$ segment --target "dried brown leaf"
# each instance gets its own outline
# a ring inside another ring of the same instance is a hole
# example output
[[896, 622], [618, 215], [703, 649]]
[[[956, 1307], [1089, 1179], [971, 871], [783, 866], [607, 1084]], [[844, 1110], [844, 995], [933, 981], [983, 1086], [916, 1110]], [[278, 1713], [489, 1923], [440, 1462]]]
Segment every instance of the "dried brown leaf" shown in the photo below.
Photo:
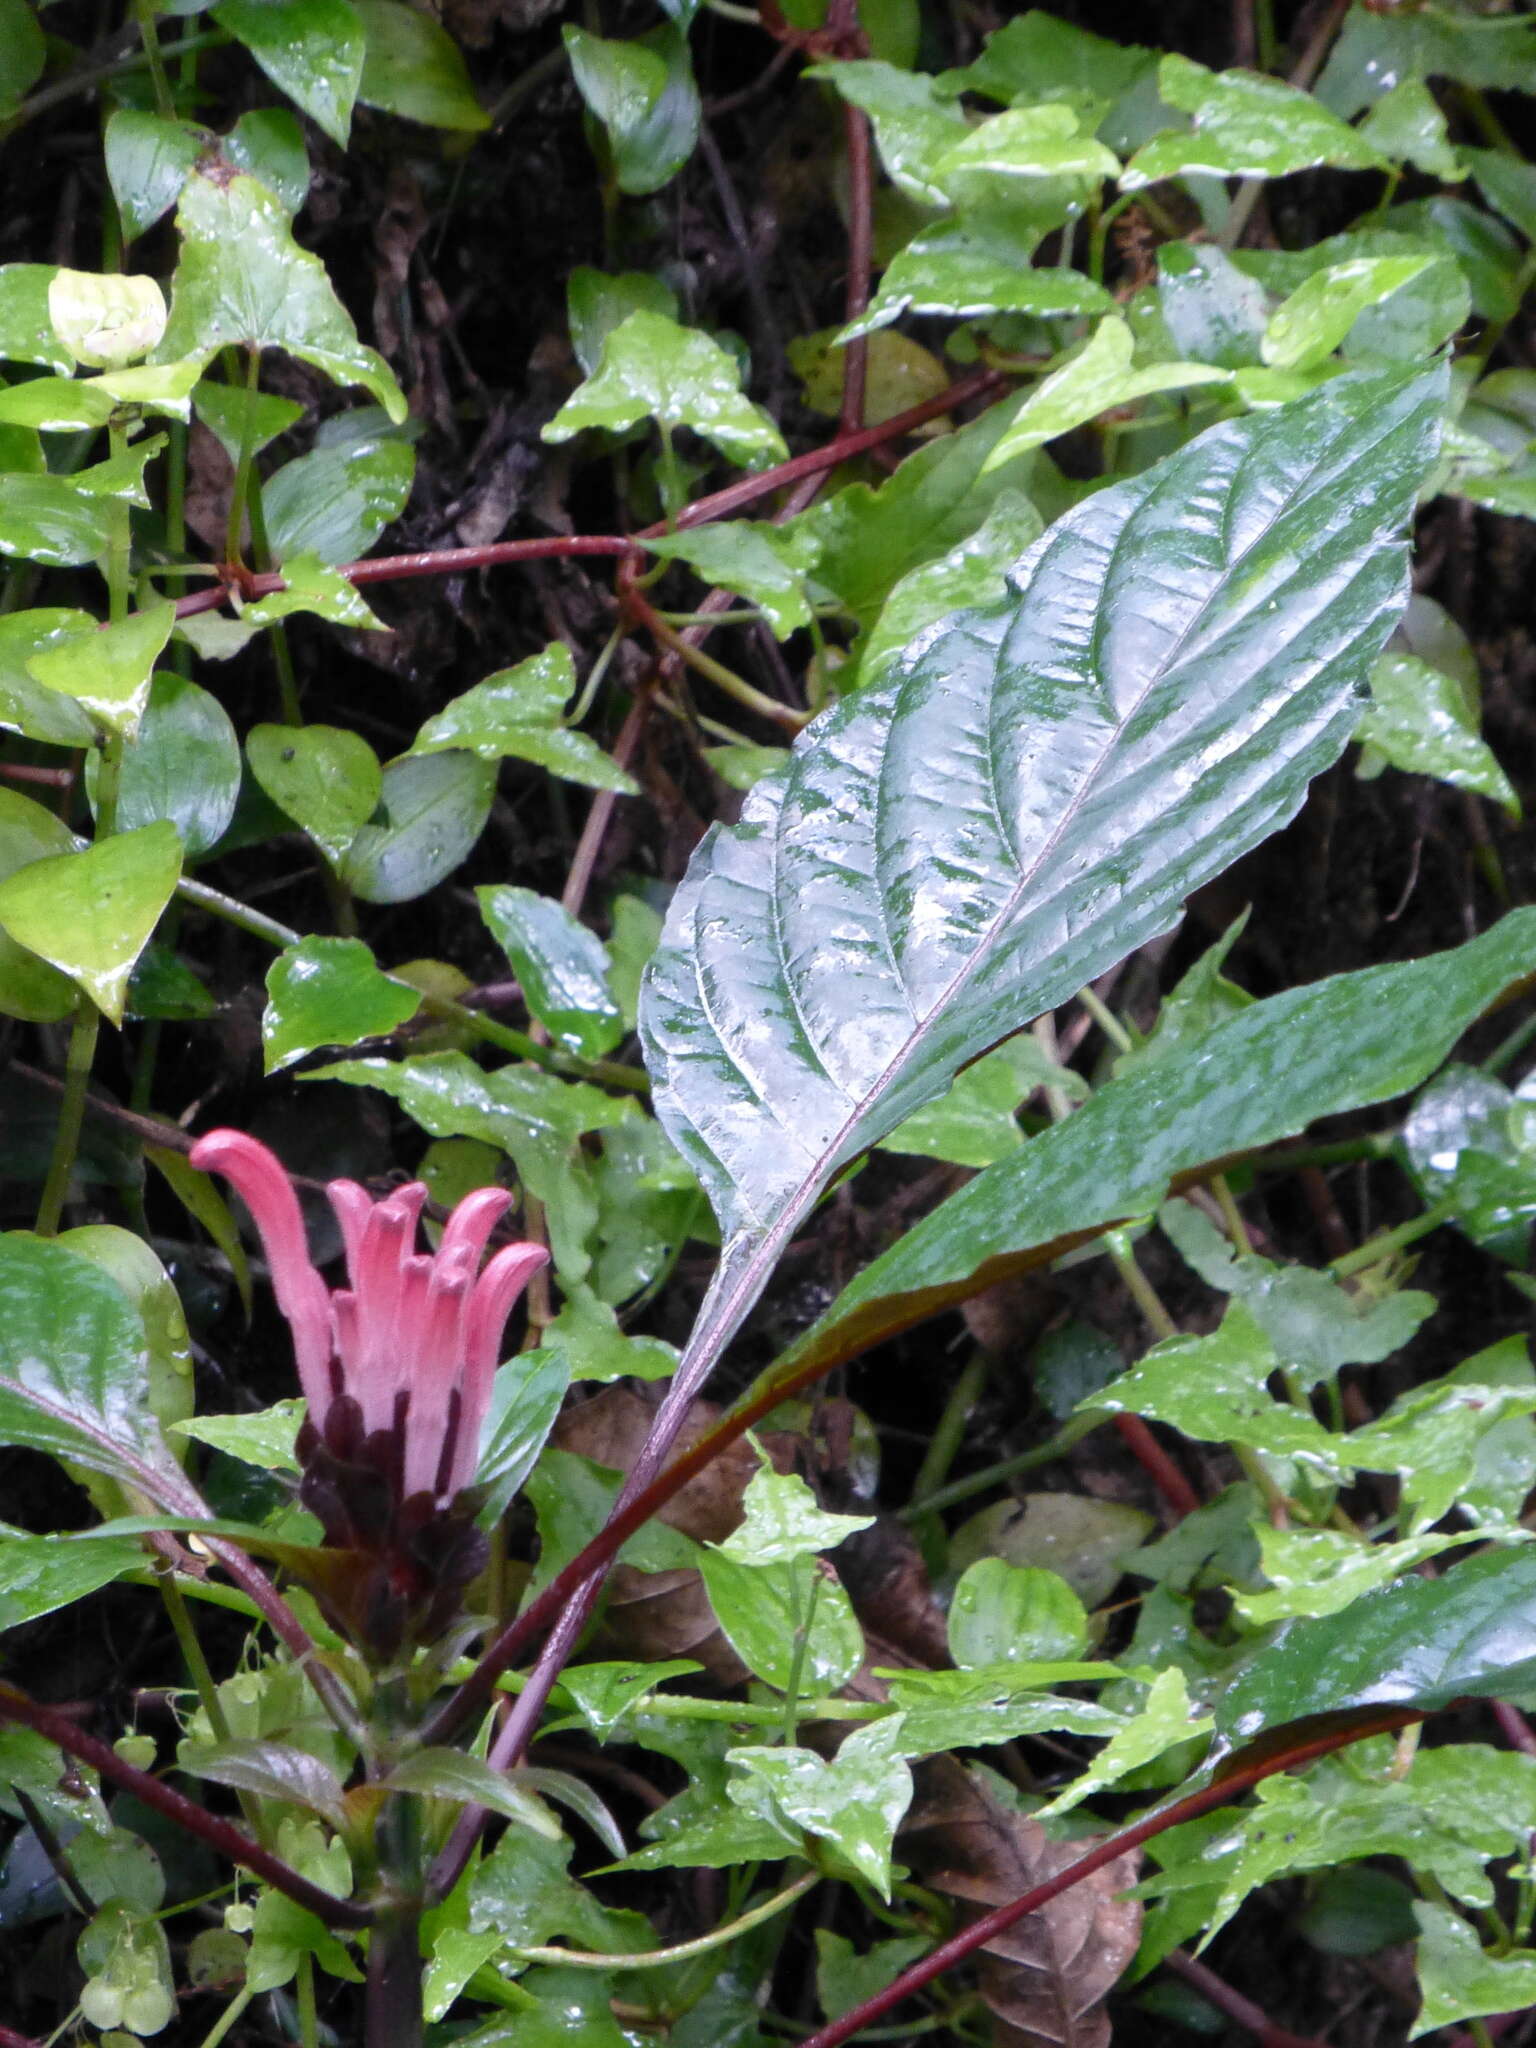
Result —
[[[1131, 1851], [1027, 1916], [982, 1949], [981, 1990], [994, 2018], [994, 2039], [1004, 2048], [1107, 2048], [1111, 2028], [1103, 2000], [1132, 1959], [1140, 1936], [1141, 1906], [1115, 1896], [1136, 1882], [1139, 1858]], [[1084, 1854], [1082, 1842], [1051, 1842], [1039, 1822], [1010, 1810], [991, 1790], [985, 1777], [945, 1757], [922, 1766], [917, 1799], [902, 1832], [902, 1851], [924, 1882], [975, 1907], [971, 1920], [1020, 1896]]]

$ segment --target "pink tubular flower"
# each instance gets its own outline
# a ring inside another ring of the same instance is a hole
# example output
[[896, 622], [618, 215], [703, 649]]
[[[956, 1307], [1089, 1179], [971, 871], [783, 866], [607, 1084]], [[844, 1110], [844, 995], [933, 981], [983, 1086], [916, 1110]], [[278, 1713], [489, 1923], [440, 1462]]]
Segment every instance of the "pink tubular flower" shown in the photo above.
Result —
[[479, 1270], [487, 1241], [512, 1197], [503, 1189], [485, 1188], [465, 1197], [452, 1212], [434, 1256], [413, 1249], [427, 1187], [414, 1182], [376, 1201], [357, 1183], [339, 1179], [326, 1189], [344, 1239], [351, 1286], [331, 1292], [311, 1261], [298, 1200], [285, 1169], [264, 1145], [244, 1133], [217, 1129], [193, 1145], [191, 1164], [226, 1177], [242, 1197], [261, 1235], [278, 1304], [292, 1331], [299, 1378], [315, 1431], [327, 1442], [343, 1437], [393, 1444], [391, 1463], [401, 1501], [424, 1495], [444, 1505], [472, 1481], [506, 1318], [533, 1273], [548, 1257], [542, 1246], [524, 1243], [506, 1246]]

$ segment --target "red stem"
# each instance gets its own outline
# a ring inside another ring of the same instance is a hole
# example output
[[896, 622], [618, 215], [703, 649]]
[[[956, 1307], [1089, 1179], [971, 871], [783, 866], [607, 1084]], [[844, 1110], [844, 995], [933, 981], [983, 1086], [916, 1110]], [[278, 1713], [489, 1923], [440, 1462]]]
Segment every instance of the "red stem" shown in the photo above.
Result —
[[1506, 1741], [1526, 1755], [1536, 1755], [1536, 1733], [1524, 1715], [1506, 1702], [1492, 1701], [1492, 1710]]
[[1164, 1959], [1166, 1965], [1189, 1984], [1211, 2005], [1235, 2023], [1256, 2036], [1261, 2048], [1327, 2048], [1314, 2037], [1301, 2037], [1275, 2024], [1261, 2008], [1233, 1988], [1200, 1961], [1176, 1948]]
[[36, 1702], [10, 1685], [0, 1681], [0, 1721], [14, 1721], [31, 1728], [208, 1845], [276, 1888], [332, 1927], [365, 1928], [373, 1919], [371, 1908], [325, 1891], [228, 1821], [210, 1813], [159, 1778], [126, 1762], [108, 1745], [85, 1732], [67, 1714]]
[[[949, 411], [1002, 388], [1005, 381], [995, 370], [977, 371], [928, 400], [874, 426], [839, 435], [829, 443], [694, 502], [678, 515], [677, 526], [688, 527], [715, 520], [805, 477], [820, 474], [865, 451], [901, 437]], [[556, 536], [368, 559], [341, 566], [338, 572], [356, 586], [398, 579], [477, 570], [520, 561], [590, 555], [620, 557], [632, 552], [638, 543], [665, 530], [659, 523], [634, 536]], [[175, 613], [179, 619], [220, 608], [233, 584], [224, 580], [176, 602]], [[243, 574], [240, 583], [241, 595], [253, 600], [287, 588], [279, 573]]]
[[42, 2048], [42, 2044], [31, 2038], [0, 2024], [0, 2048]]
[[[873, 221], [873, 173], [869, 119], [863, 111], [847, 103], [843, 110], [849, 189], [848, 270], [844, 322], [852, 322], [865, 312], [872, 259]], [[848, 343], [844, 351], [844, 377], [839, 429], [846, 436], [864, 426], [868, 346], [867, 336]]]
[[1151, 1478], [1167, 1505], [1180, 1519], [1196, 1511], [1202, 1504], [1200, 1497], [1179, 1467], [1159, 1443], [1149, 1426], [1141, 1416], [1115, 1413], [1112, 1419], [1127, 1447]]
[[1297, 1767], [1384, 1729], [1402, 1727], [1425, 1717], [1414, 1710], [1390, 1710], [1259, 1758], [1242, 1767], [1235, 1763], [1209, 1785], [1166, 1806], [1098, 1844], [1076, 1862], [1023, 1895], [983, 1917], [903, 1972], [887, 1987], [803, 2041], [799, 2048], [836, 2048], [1022, 1919], [1144, 1841], [1231, 1801], [1271, 1775]]

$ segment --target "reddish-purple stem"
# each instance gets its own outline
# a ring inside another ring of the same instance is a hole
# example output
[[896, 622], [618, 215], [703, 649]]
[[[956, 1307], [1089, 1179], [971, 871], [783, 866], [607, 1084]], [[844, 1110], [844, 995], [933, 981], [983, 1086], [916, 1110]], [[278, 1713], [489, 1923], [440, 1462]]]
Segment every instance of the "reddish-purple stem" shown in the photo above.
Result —
[[[949, 411], [1002, 388], [1005, 381], [997, 372], [983, 369], [957, 382], [945, 391], [877, 425], [835, 437], [831, 442], [694, 502], [678, 515], [677, 526], [689, 527], [718, 519], [805, 477], [820, 474], [861, 453], [901, 437]], [[413, 577], [473, 571], [521, 561], [589, 555], [623, 557], [646, 538], [664, 531], [658, 524], [635, 536], [554, 536], [364, 560], [341, 566], [338, 572], [355, 585]], [[233, 584], [224, 580], [175, 602], [178, 619], [220, 608]], [[238, 587], [246, 599], [265, 597], [287, 587], [277, 573], [242, 574]]]
[[1236, 2024], [1255, 2036], [1261, 2048], [1327, 2048], [1314, 2037], [1301, 2037], [1275, 2024], [1261, 2008], [1219, 1977], [1203, 1963], [1178, 1948], [1164, 1958], [1166, 1966], [1182, 1978], [1210, 2004]]
[[1507, 1743], [1527, 1755], [1536, 1756], [1536, 1733], [1524, 1715], [1506, 1702], [1491, 1701], [1494, 1716]]
[[1199, 1791], [1164, 1806], [1141, 1821], [1105, 1839], [1077, 1861], [1027, 1893], [984, 1916], [905, 1971], [888, 1986], [800, 2043], [798, 2048], [836, 2048], [1025, 1917], [1143, 1842], [1231, 1801], [1271, 1775], [1297, 1767], [1385, 1729], [1405, 1726], [1424, 1717], [1413, 1710], [1386, 1710], [1382, 1714], [1257, 1758], [1246, 1766], [1235, 1765]]
[[1202, 1505], [1200, 1497], [1179, 1467], [1158, 1442], [1149, 1426], [1142, 1417], [1128, 1414], [1115, 1414], [1112, 1419], [1124, 1442], [1152, 1480], [1169, 1508], [1181, 1519], [1194, 1512]]
[[208, 1845], [225, 1858], [244, 1867], [332, 1927], [365, 1928], [373, 1919], [370, 1907], [325, 1891], [228, 1821], [208, 1812], [159, 1778], [128, 1763], [108, 1745], [85, 1732], [68, 1714], [34, 1701], [9, 1684], [0, 1681], [0, 1721], [14, 1721], [31, 1728]]
[[0, 2048], [42, 2048], [42, 2044], [31, 2037], [25, 2036], [5, 2026], [0, 2025]]

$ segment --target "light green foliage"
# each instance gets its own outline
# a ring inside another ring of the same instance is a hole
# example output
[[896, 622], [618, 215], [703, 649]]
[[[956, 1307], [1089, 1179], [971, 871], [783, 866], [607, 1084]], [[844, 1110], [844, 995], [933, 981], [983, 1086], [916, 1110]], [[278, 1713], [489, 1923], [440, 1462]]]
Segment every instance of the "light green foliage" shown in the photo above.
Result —
[[267, 975], [268, 1003], [262, 1019], [263, 1056], [267, 1072], [277, 1071], [321, 1046], [349, 1046], [369, 1037], [387, 1036], [415, 1015], [420, 1002], [419, 992], [381, 972], [366, 945], [355, 939], [314, 937], [280, 954]]
[[742, 394], [737, 363], [713, 338], [697, 329], [683, 327], [663, 314], [642, 309], [627, 316], [606, 337], [597, 369], [563, 406], [544, 430], [545, 440], [558, 443], [589, 427], [620, 433], [652, 418], [665, 430], [686, 426], [714, 444], [730, 461], [753, 467], [788, 455], [781, 436], [769, 417]]
[[526, 761], [567, 781], [624, 794], [636, 794], [637, 784], [585, 735], [562, 724], [565, 707], [576, 686], [569, 650], [559, 642], [510, 669], [496, 673], [455, 698], [423, 725], [410, 750], [419, 755], [460, 748], [490, 762], [509, 757]]

